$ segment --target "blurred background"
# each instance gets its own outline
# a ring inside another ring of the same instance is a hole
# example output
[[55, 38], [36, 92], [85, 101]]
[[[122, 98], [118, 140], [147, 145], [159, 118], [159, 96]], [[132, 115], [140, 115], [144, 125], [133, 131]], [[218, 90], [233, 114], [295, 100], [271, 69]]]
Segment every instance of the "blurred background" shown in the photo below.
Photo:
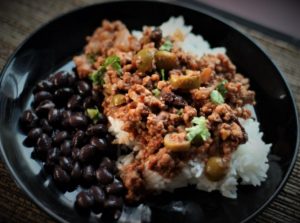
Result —
[[225, 17], [246, 25], [255, 26], [255, 28], [272, 35], [278, 38], [300, 45], [300, 1], [298, 0], [195, 0], [190, 2], [196, 2], [211, 10], [215, 12], [220, 13]]

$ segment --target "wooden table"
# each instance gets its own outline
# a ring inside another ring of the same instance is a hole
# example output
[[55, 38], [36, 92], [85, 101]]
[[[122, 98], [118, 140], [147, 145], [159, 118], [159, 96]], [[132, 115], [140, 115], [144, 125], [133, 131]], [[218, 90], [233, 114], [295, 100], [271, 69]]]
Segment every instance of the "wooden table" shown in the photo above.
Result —
[[[81, 6], [93, 3], [95, 0], [80, 0], [66, 1], [54, 0], [50, 1], [38, 0], [33, 1], [19, 0], [12, 0], [6, 1], [4, 0], [0, 2], [0, 70], [3, 67], [6, 61], [13, 51], [27, 36], [41, 25], [56, 16], [62, 13]], [[32, 202], [16, 185], [2, 162], [0, 160], [0, 222], [56, 222]], [[299, 108], [300, 102], [300, 49], [285, 42], [280, 41], [251, 29], [235, 24], [238, 29], [254, 38], [259, 45], [267, 52], [283, 72], [289, 83], [295, 96], [296, 102]], [[298, 154], [297, 162], [293, 171], [287, 183], [276, 199], [258, 216], [254, 220], [254, 222], [274, 222], [291, 223], [300, 222], [300, 155]]]

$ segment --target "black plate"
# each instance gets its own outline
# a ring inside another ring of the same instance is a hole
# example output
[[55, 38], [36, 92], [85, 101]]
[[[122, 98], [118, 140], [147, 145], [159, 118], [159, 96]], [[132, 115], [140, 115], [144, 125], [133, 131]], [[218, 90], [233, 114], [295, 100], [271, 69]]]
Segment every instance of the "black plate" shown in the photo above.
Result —
[[[238, 71], [250, 78], [252, 87], [257, 93], [257, 104], [255, 108], [264, 134], [264, 140], [268, 143], [273, 143], [267, 181], [260, 187], [238, 187], [238, 199], [233, 200], [222, 197], [217, 193], [208, 193], [197, 191], [191, 188], [182, 189], [171, 195], [167, 193], [155, 198], [150, 202], [153, 222], [237, 222], [249, 220], [267, 205], [275, 196], [283, 186], [290, 173], [295, 161], [298, 145], [298, 121], [296, 108], [290, 91], [282, 75], [266, 54], [255, 44], [245, 36], [213, 15], [195, 7], [169, 4], [161, 2], [140, 2], [128, 1], [99, 4], [82, 8], [63, 15], [53, 20], [39, 29], [20, 45], [4, 68], [1, 75], [0, 100], [1, 151], [3, 159], [17, 183], [39, 206], [56, 219], [65, 222], [79, 222], [88, 221], [76, 213], [73, 207], [74, 193], [63, 194], [56, 189], [52, 182], [40, 169], [40, 163], [30, 158], [31, 149], [25, 148], [22, 144], [24, 137], [20, 132], [17, 124], [20, 114], [29, 104], [32, 88], [38, 81], [46, 77], [51, 73], [71, 61], [72, 56], [79, 53], [85, 44], [85, 36], [91, 34], [104, 18], [122, 20], [131, 29], [141, 29], [143, 25], [157, 25], [165, 21], [171, 16], [183, 15], [187, 24], [193, 25], [193, 32], [201, 35], [210, 42], [212, 46], [225, 46], [230, 57], [237, 66]], [[96, 222], [95, 216], [88, 218], [92, 222]]]

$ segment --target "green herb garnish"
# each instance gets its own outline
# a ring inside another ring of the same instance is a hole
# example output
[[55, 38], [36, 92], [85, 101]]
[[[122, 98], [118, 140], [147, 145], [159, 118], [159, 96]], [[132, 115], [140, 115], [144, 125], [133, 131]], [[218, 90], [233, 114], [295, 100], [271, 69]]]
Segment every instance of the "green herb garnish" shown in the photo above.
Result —
[[118, 75], [121, 75], [122, 73], [120, 58], [119, 57], [114, 55], [114, 56], [107, 57], [105, 60], [103, 65], [102, 66], [106, 68], [110, 65], [113, 69], [117, 71]]
[[225, 84], [229, 81], [225, 80], [223, 80], [217, 85], [216, 89], [224, 98], [227, 92], [227, 89], [225, 88]]
[[210, 133], [206, 125], [206, 119], [202, 116], [200, 117], [194, 117], [192, 121], [193, 126], [189, 128], [186, 128], [187, 134], [187, 138], [190, 142], [193, 141], [199, 141], [197, 140], [205, 141], [210, 137]]
[[104, 79], [104, 75], [106, 71], [106, 69], [105, 68], [101, 66], [97, 71], [95, 71], [89, 75], [89, 78], [92, 80], [93, 84], [102, 86], [105, 83]]
[[104, 75], [107, 70], [107, 68], [109, 65], [115, 70], [116, 70], [119, 76], [123, 73], [122, 72], [120, 61], [120, 58], [117, 56], [111, 56], [106, 58], [102, 66], [96, 71], [95, 71], [89, 75], [89, 76], [93, 83], [97, 85], [101, 85], [101, 86], [105, 83], [104, 79]]
[[160, 93], [160, 90], [156, 88], [153, 90], [152, 89], [152, 93], [153, 93], [155, 97], [159, 97]]
[[100, 119], [102, 115], [99, 111], [97, 107], [95, 108], [88, 108], [86, 111], [87, 116], [95, 123], [97, 123], [99, 119]]
[[161, 77], [164, 82], [165, 80], [165, 70], [163, 69], [161, 69]]
[[171, 50], [173, 46], [172, 42], [168, 39], [164, 42], [165, 43], [161, 45], [159, 49], [159, 50], [164, 51], [171, 51]]
[[215, 90], [213, 90], [210, 95], [210, 98], [212, 102], [216, 104], [220, 104], [224, 103], [224, 99], [222, 95], [219, 91]]

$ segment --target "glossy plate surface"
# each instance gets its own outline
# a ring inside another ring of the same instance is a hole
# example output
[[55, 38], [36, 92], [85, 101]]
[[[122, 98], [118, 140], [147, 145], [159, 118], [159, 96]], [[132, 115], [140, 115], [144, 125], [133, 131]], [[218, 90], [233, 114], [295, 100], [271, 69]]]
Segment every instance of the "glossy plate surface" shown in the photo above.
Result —
[[239, 222], [248, 220], [260, 211], [278, 192], [284, 184], [294, 164], [298, 146], [298, 121], [296, 108], [290, 91], [282, 75], [267, 56], [250, 40], [242, 34], [207, 12], [184, 5], [176, 5], [159, 2], [141, 2], [127, 1], [125, 2], [114, 2], [94, 5], [79, 9], [58, 17], [42, 27], [33, 34], [19, 47], [3, 69], [0, 79], [0, 140], [1, 154], [18, 185], [43, 209], [55, 218], [63, 222], [97, 222], [96, 216], [92, 216], [88, 219], [78, 216], [73, 207], [74, 193], [61, 194], [41, 169], [41, 164], [31, 158], [31, 149], [25, 148], [22, 144], [24, 137], [20, 132], [18, 126], [18, 120], [21, 112], [29, 106], [33, 86], [40, 80], [67, 64], [63, 69], [71, 69], [73, 65], [70, 61], [72, 57], [80, 52], [85, 44], [85, 37], [91, 34], [104, 18], [111, 20], [119, 19], [125, 23], [129, 29], [141, 29], [143, 25], [158, 25], [165, 21], [171, 16], [183, 15], [187, 24], [193, 25], [193, 32], [201, 35], [214, 46], [226, 46], [228, 55], [241, 73], [250, 78], [251, 82], [251, 88], [256, 91], [257, 104], [255, 108], [264, 136], [265, 142], [273, 144], [270, 156], [270, 167], [267, 181], [260, 187], [241, 186], [238, 190], [238, 200], [224, 198], [218, 193], [208, 193], [197, 191], [192, 188], [181, 189], [172, 194], [165, 193], [148, 202], [152, 212], [152, 222]]

